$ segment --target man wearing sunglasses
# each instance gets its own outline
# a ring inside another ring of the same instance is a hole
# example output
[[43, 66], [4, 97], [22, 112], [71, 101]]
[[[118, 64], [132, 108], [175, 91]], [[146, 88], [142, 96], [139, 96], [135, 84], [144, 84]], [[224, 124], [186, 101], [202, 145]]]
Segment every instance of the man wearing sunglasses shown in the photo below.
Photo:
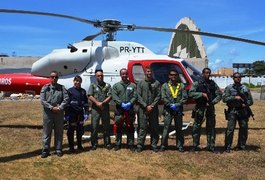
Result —
[[245, 85], [241, 84], [241, 74], [237, 72], [232, 75], [234, 76], [233, 77], [234, 83], [230, 85], [228, 85], [225, 89], [223, 97], [223, 102], [227, 104], [228, 108], [226, 112], [226, 119], [228, 120], [227, 124], [227, 128], [225, 134], [225, 151], [229, 153], [230, 152], [233, 139], [234, 130], [236, 126], [236, 121], [238, 121], [239, 126], [239, 130], [237, 146], [236, 149], [239, 150], [245, 150], [246, 148], [246, 143], [248, 135], [248, 122], [250, 115], [252, 115], [251, 109], [249, 108], [253, 103], [252, 95], [251, 95], [250, 91]]
[[51, 139], [52, 129], [54, 129], [55, 147], [55, 152], [59, 158], [60, 157], [63, 156], [62, 148], [63, 138], [64, 116], [64, 110], [67, 105], [69, 98], [67, 91], [64, 86], [57, 83], [58, 79], [58, 72], [53, 70], [50, 74], [50, 83], [43, 86], [40, 93], [41, 103], [43, 106], [43, 147], [42, 151], [41, 158], [45, 158], [49, 156]]
[[174, 123], [176, 134], [176, 142], [177, 150], [180, 152], [184, 152], [184, 147], [183, 149], [184, 141], [184, 136], [182, 128], [183, 122], [183, 105], [187, 100], [188, 97], [185, 89], [185, 85], [180, 81], [179, 75], [176, 69], [170, 69], [168, 74], [169, 78], [169, 81], [163, 84], [161, 88], [161, 95], [162, 99], [164, 102], [164, 113], [163, 111], [164, 119], [164, 126], [161, 143], [160, 151], [164, 151], [166, 150], [168, 145], [169, 127], [172, 121], [172, 119], [174, 119]]

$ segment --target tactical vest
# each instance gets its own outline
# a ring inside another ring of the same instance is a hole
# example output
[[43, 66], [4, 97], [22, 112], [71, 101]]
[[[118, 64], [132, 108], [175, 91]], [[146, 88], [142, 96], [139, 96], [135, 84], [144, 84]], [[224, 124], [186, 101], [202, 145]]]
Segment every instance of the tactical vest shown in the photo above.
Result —
[[[243, 87], [242, 85], [241, 85], [237, 87], [234, 83], [230, 89], [231, 96], [239, 96], [241, 95], [239, 94], [244, 92], [241, 92]], [[243, 103], [244, 102], [240, 101], [233, 99], [235, 100], [232, 100], [228, 102], [227, 101], [227, 106], [231, 108], [241, 108]]]
[[217, 94], [216, 96], [215, 89], [215, 82], [213, 80], [209, 80], [209, 83], [207, 83], [207, 82], [203, 80], [204, 81], [199, 81], [198, 84], [196, 91], [199, 92], [206, 93], [209, 99], [209, 101], [207, 102], [206, 98], [202, 97], [196, 100], [196, 103], [199, 105], [205, 106], [206, 104], [206, 103], [212, 102], [212, 100], [216, 98]]

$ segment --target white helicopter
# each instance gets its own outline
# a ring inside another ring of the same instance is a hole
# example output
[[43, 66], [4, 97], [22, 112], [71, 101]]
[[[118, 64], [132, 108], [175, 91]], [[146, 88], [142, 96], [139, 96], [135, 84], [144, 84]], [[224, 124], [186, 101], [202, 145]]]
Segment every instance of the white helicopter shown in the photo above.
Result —
[[[64, 49], [55, 49], [49, 54], [40, 59], [34, 63], [31, 69], [31, 73], [17, 74], [0, 74], [0, 91], [31, 92], [39, 93], [42, 86], [49, 82], [48, 76], [52, 70], [56, 70], [60, 73], [59, 83], [65, 85], [66, 89], [72, 87], [73, 76], [80, 75], [83, 79], [82, 87], [87, 90], [91, 82], [95, 81], [94, 72], [97, 69], [103, 69], [104, 73], [104, 80], [112, 85], [120, 80], [119, 71], [122, 68], [127, 68], [129, 73], [129, 80], [137, 84], [139, 80], [144, 79], [144, 67], [150, 66], [154, 73], [154, 78], [158, 80], [162, 84], [168, 80], [168, 69], [175, 68], [178, 72], [182, 82], [186, 84], [186, 88], [188, 91], [194, 81], [198, 81], [201, 77], [199, 71], [185, 60], [164, 55], [159, 55], [155, 54], [146, 47], [141, 44], [135, 42], [119, 41], [115, 41], [115, 32], [125, 30], [131, 31], [139, 29], [144, 30], [150, 30], [175, 33], [178, 32], [209, 36], [212, 37], [222, 38], [245, 42], [265, 46], [264, 42], [257, 41], [224, 35], [205, 32], [172, 28], [166, 28], [131, 25], [122, 24], [120, 21], [111, 19], [102, 21], [96, 20], [94, 21], [72, 16], [43, 12], [18, 10], [0, 9], [0, 13], [14, 13], [40, 15], [50, 16], [71, 19], [92, 25], [97, 28], [102, 28], [99, 33], [85, 37], [82, 41], [73, 44]], [[100, 41], [94, 41], [93, 39], [102, 34], [106, 34], [106, 40]], [[194, 105], [194, 101], [189, 101], [184, 107], [184, 109], [190, 109]]]

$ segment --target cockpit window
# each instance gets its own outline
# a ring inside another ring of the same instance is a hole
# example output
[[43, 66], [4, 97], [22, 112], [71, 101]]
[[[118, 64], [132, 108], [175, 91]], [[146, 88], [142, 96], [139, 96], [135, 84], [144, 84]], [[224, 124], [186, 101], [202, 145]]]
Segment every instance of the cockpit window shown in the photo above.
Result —
[[193, 81], [193, 82], [202, 80], [202, 76], [200, 71], [187, 62], [188, 61], [183, 60], [182, 63], [185, 68]]
[[169, 78], [168, 75], [169, 70], [174, 68], [175, 69], [176, 69], [179, 74], [179, 76], [181, 80], [181, 82], [185, 84], [186, 85], [188, 85], [188, 81], [185, 76], [184, 76], [182, 71], [178, 65], [177, 64], [169, 63], [153, 63], [151, 64], [151, 68], [153, 71], [154, 79], [158, 80], [161, 84], [162, 84], [168, 81]]

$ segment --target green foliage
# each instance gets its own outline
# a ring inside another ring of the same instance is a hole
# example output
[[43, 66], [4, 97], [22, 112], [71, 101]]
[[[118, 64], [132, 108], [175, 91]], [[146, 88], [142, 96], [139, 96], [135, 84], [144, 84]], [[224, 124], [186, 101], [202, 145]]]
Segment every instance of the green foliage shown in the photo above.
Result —
[[248, 84], [250, 83], [241, 83], [243, 84], [249, 88], [258, 88], [262, 86], [260, 85], [255, 85], [252, 83]]
[[257, 76], [265, 75], [265, 61], [264, 60], [262, 61], [255, 61], [253, 64], [253, 68], [254, 74], [259, 75]]

